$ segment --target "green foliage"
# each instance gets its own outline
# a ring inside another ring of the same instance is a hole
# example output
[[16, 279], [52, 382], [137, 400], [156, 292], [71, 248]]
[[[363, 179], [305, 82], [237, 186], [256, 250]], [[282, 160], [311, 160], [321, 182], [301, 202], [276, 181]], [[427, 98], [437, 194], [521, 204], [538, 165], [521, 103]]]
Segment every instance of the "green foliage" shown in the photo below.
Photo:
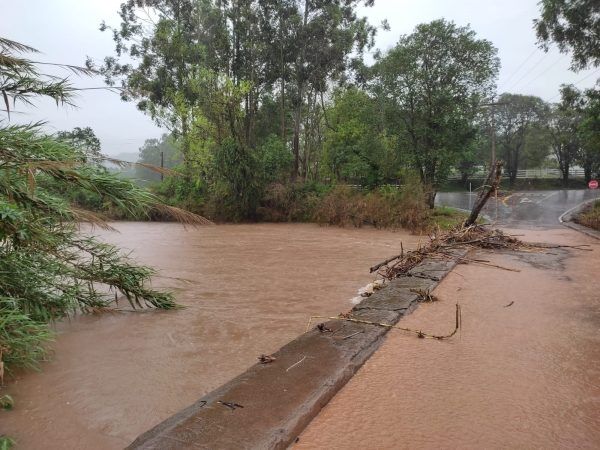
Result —
[[4, 395], [0, 396], [0, 409], [8, 410], [12, 409], [14, 405], [14, 401], [10, 395]]
[[292, 169], [293, 159], [291, 154], [285, 146], [284, 142], [277, 136], [272, 134], [268, 136], [258, 150], [258, 160], [257, 165], [262, 172], [262, 182], [266, 184], [277, 182], [282, 182], [287, 180]]
[[11, 438], [7, 436], [3, 435], [0, 435], [0, 450], [8, 450], [12, 449], [15, 444], [15, 441]]
[[583, 104], [583, 99], [580, 91], [573, 86], [563, 85], [561, 88], [561, 99], [560, 103], [552, 107], [547, 124], [552, 148], [562, 174], [563, 181], [567, 185], [569, 176], [569, 169], [575, 162], [580, 151], [580, 139], [579, 130], [581, 125]]
[[590, 66], [600, 66], [600, 3], [596, 0], [542, 0], [539, 2], [541, 9], [541, 17], [534, 22], [538, 40], [544, 49], [548, 49], [551, 41], [557, 43], [562, 53], [570, 52], [572, 56], [572, 67], [577, 70], [584, 69]]
[[[89, 311], [110, 306], [120, 292], [134, 308], [145, 306], [164, 308], [176, 307], [171, 294], [151, 289], [148, 284], [154, 272], [150, 268], [137, 265], [122, 255], [116, 247], [103, 243], [81, 231], [78, 222], [84, 221], [102, 227], [109, 227], [101, 216], [77, 207], [65, 192], [76, 191], [98, 194], [103, 202], [133, 214], [148, 214], [155, 208], [189, 222], [198, 222], [200, 218], [162, 205], [155, 196], [126, 180], [116, 177], [97, 164], [90, 164], [90, 151], [97, 151], [74, 135], [48, 136], [36, 125], [14, 126], [1, 121], [0, 129], [0, 355], [8, 370], [18, 366], [33, 367], [45, 356], [45, 343], [51, 336], [46, 324], [80, 311]], [[11, 51], [27, 51], [27, 47], [0, 40], [3, 57], [0, 61], [4, 76], [16, 86], [11, 92], [21, 93], [19, 86], [25, 76], [36, 76], [27, 59], [11, 57]], [[57, 94], [59, 100], [70, 96], [68, 85], [60, 81], [58, 86], [26, 93], [28, 102], [35, 95]], [[23, 90], [35, 86], [34, 82], [26, 81]], [[84, 138], [94, 135], [83, 131]]]
[[439, 20], [417, 26], [414, 33], [402, 37], [396, 46], [377, 62], [374, 68], [373, 90], [382, 103], [387, 115], [389, 127], [398, 137], [399, 151], [405, 152], [409, 162], [420, 175], [422, 183], [431, 189], [428, 202], [432, 208], [436, 188], [445, 178], [453, 165], [459, 161], [464, 151], [476, 137], [475, 121], [481, 101], [492, 93], [499, 66], [497, 51], [489, 41], [478, 39], [469, 27], [460, 27], [444, 20]]
[[399, 167], [396, 155], [387, 135], [382, 117], [379, 111], [377, 102], [366, 93], [355, 88], [350, 88], [345, 90], [338, 90], [334, 97], [334, 104], [326, 113], [327, 128], [325, 134], [322, 170], [325, 176], [335, 181], [343, 181], [355, 183], [364, 186], [373, 187], [397, 177]]
[[429, 228], [435, 230], [439, 229], [444, 230], [449, 230], [456, 227], [458, 225], [463, 225], [469, 215], [465, 212], [448, 207], [436, 207], [431, 214], [429, 220]]
[[578, 157], [578, 161], [584, 169], [585, 173], [586, 183], [590, 180], [594, 174], [600, 175], [600, 91], [592, 89], [585, 91], [585, 96], [584, 100], [585, 104], [582, 114], [581, 122], [579, 128], [579, 138], [582, 146]]
[[544, 125], [544, 121], [548, 113], [548, 107], [540, 97], [505, 93], [500, 96], [495, 114], [496, 118], [497, 141], [499, 150], [499, 156], [505, 161], [505, 171], [508, 172], [511, 184], [515, 182], [517, 174], [527, 140], [528, 134]]
[[[319, 129], [316, 101], [317, 95], [326, 91], [331, 81], [344, 81], [348, 70], [359, 65], [363, 49], [372, 45], [374, 32], [365, 19], [357, 16], [359, 0], [347, 0], [343, 2], [299, 2], [292, 0], [246, 0], [237, 2], [177, 0], [124, 1], [120, 9], [121, 25], [114, 28], [102, 23], [101, 30], [112, 31], [116, 55], [105, 58], [100, 70], [110, 85], [120, 81], [124, 100], [136, 100], [138, 107], [162, 125], [167, 126], [177, 137], [182, 136], [181, 147], [186, 175], [192, 176], [193, 155], [192, 148], [199, 134], [193, 128], [202, 123], [202, 137], [207, 143], [221, 145], [228, 136], [235, 140], [238, 149], [249, 149], [252, 153], [261, 147], [269, 136], [278, 132], [286, 149], [289, 141], [287, 121], [292, 118], [293, 175], [308, 176], [315, 155], [314, 140], [307, 137]], [[147, 13], [156, 20], [149, 21]]]
[[[144, 164], [161, 167], [161, 153], [162, 155], [162, 166], [169, 169], [173, 168], [182, 163], [178, 147], [179, 146], [175, 138], [171, 135], [163, 134], [160, 139], [149, 139], [145, 141], [139, 152], [138, 162]], [[155, 171], [141, 165], [135, 167], [136, 178], [143, 180], [152, 181], [157, 181], [161, 180], [161, 175]]]
[[49, 336], [43, 324], [78, 311], [109, 306], [118, 290], [135, 306], [144, 305], [167, 308], [175, 306], [170, 295], [149, 289], [145, 285], [153, 273], [151, 269], [135, 265], [120, 255], [117, 248], [78, 233], [77, 220], [91, 221], [103, 227], [104, 223], [98, 216], [73, 206], [63, 197], [46, 188], [47, 184], [61, 184], [67, 189], [99, 193], [108, 202], [134, 214], [149, 210], [157, 202], [156, 198], [127, 181], [110, 175], [103, 168], [87, 165], [85, 153], [30, 126], [2, 126], [0, 130], [0, 232], [0, 296], [4, 319], [0, 333], [0, 346], [6, 349], [4, 360], [30, 366], [42, 356], [40, 342]]
[[234, 221], [238, 221], [252, 217], [258, 204], [258, 192], [259, 188], [255, 175], [257, 171], [255, 157], [246, 149], [231, 138], [227, 138], [217, 149], [214, 162], [215, 178], [211, 200], [213, 204], [211, 217], [219, 218], [224, 217]]
[[88, 127], [82, 128], [76, 127], [71, 131], [61, 131], [57, 133], [57, 139], [64, 141], [73, 147], [80, 149], [88, 158], [88, 162], [93, 162], [98, 163], [101, 159], [101, 146], [100, 141], [95, 134], [92, 128]]
[[[5, 109], [10, 118], [11, 105], [15, 105], [18, 100], [25, 104], [32, 105], [35, 98], [41, 96], [52, 98], [57, 104], [67, 104], [72, 105], [73, 92], [72, 87], [67, 77], [61, 79], [54, 76], [42, 73], [32, 61], [20, 55], [24, 53], [39, 53], [35, 48], [7, 39], [0, 36], [0, 90]], [[62, 68], [74, 73], [88, 75], [93, 72], [88, 69], [70, 65], [52, 64], [56, 67]]]

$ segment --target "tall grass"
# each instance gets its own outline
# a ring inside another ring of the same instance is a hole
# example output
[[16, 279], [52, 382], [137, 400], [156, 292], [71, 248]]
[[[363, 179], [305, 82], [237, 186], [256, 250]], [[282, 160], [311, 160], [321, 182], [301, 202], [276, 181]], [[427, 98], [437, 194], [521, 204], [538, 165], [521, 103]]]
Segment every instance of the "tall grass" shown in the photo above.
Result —
[[314, 212], [313, 218], [318, 223], [331, 225], [360, 227], [364, 225], [370, 225], [380, 228], [404, 228], [413, 231], [423, 229], [428, 221], [429, 211], [425, 202], [425, 196], [420, 184], [410, 184], [399, 188], [392, 186], [383, 186], [377, 190], [366, 193], [344, 186], [336, 187], [322, 198]]

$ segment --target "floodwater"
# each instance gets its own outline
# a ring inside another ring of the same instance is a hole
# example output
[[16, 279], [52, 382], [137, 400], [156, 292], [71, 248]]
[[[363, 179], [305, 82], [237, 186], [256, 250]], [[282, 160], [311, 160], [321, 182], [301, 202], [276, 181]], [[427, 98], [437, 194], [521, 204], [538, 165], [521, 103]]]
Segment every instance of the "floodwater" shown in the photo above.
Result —
[[521, 272], [516, 272], [470, 264], [458, 266], [435, 290], [440, 302], [421, 305], [415, 312], [401, 321], [402, 326], [443, 335], [453, 328], [456, 302], [462, 306], [462, 329], [459, 336], [447, 341], [421, 339], [392, 330], [383, 345], [313, 421], [301, 436], [295, 449], [426, 449], [453, 448], [468, 449], [491, 448], [600, 448], [600, 246], [598, 241], [563, 228], [555, 230], [528, 230], [522, 239], [563, 244], [592, 244], [593, 252], [553, 249], [550, 254], [537, 253], [513, 255], [478, 251], [476, 257]]
[[[307, 318], [313, 314], [332, 315], [352, 308], [349, 300], [356, 295], [357, 289], [373, 279], [367, 270], [370, 266], [399, 252], [401, 239], [405, 248], [414, 246], [420, 238], [403, 233], [363, 229], [330, 228], [307, 224], [224, 225], [185, 230], [177, 224], [153, 223], [117, 223], [119, 233], [101, 232], [107, 240], [131, 250], [133, 259], [158, 268], [162, 276], [155, 279], [154, 285], [175, 290], [177, 299], [186, 309], [164, 312], [152, 310], [140, 313], [108, 313], [80, 317], [58, 325], [59, 335], [54, 345], [55, 353], [51, 361], [42, 365], [42, 373], [28, 373], [7, 381], [8, 387], [1, 392], [14, 396], [15, 408], [11, 412], [0, 411], [0, 433], [14, 437], [19, 449], [122, 449], [138, 435], [240, 373], [256, 361], [257, 355], [271, 353], [304, 331]], [[189, 282], [178, 281], [168, 277], [184, 278]]]
[[[524, 228], [528, 229], [543, 228], [560, 228], [559, 216], [566, 211], [586, 201], [593, 199], [600, 199], [600, 191], [587, 189], [573, 190], [533, 191], [516, 192], [504, 197], [491, 199], [484, 208], [484, 212], [489, 220], [498, 226], [513, 228]], [[477, 193], [459, 192], [442, 192], [435, 197], [438, 204], [470, 210], [477, 196]]]

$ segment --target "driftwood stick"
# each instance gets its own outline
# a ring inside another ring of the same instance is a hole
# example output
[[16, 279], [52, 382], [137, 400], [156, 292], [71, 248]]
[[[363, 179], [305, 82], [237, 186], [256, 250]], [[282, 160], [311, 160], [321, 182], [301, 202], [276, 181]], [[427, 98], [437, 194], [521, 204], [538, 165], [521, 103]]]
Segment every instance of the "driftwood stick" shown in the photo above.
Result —
[[[370, 268], [370, 273], [372, 273], [376, 271], [383, 266], [384, 266], [397, 259], [399, 259], [403, 257], [404, 254], [403, 247], [401, 253], [395, 256], [389, 258], [382, 262], [375, 265]], [[402, 242], [401, 245], [402, 247]]]

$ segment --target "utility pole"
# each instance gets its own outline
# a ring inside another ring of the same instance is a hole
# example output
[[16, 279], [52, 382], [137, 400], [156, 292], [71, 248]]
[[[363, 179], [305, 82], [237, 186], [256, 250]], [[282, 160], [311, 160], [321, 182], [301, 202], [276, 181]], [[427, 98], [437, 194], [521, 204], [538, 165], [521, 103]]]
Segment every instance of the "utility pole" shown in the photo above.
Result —
[[498, 205], [497, 190], [500, 183], [502, 172], [502, 163], [496, 162], [496, 135], [495, 112], [495, 106], [506, 104], [504, 103], [494, 102], [492, 97], [492, 102], [480, 105], [481, 107], [491, 107], [491, 159], [490, 170], [476, 201], [471, 211], [469, 218], [465, 221], [464, 226], [470, 226], [475, 224], [481, 211], [492, 194], [494, 194], [496, 201], [496, 221], [498, 214]]
[[504, 105], [507, 103], [494, 102], [492, 98], [492, 102], [479, 105], [485, 107], [490, 107], [491, 111], [491, 162], [490, 166], [492, 169], [495, 165], [496, 159], [496, 135], [495, 112], [495, 107]]

